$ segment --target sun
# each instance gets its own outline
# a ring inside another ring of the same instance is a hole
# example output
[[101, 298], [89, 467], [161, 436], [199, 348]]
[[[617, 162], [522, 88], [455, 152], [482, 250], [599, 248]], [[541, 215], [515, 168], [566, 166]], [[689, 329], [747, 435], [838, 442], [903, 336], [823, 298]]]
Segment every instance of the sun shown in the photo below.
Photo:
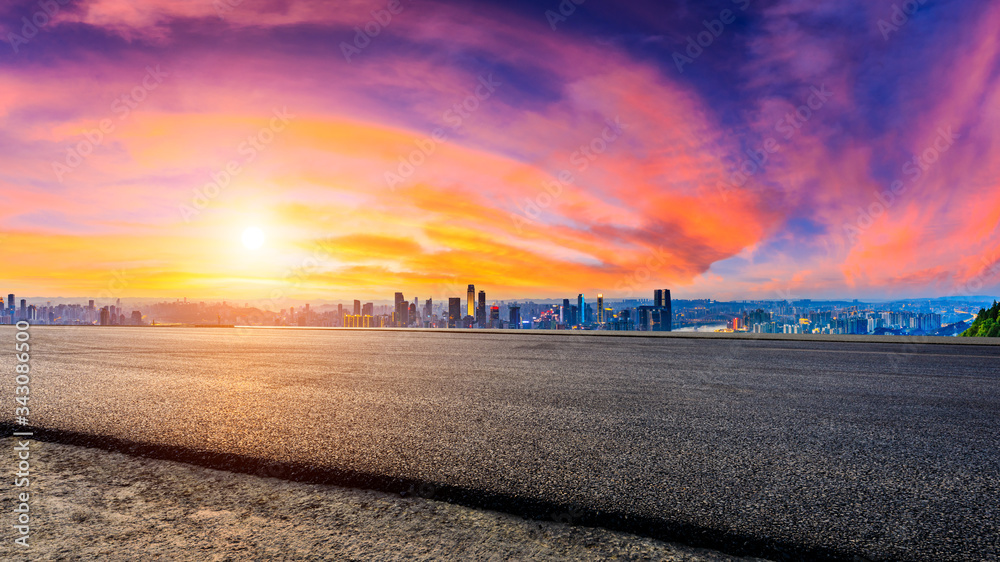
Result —
[[244, 246], [248, 249], [253, 250], [257, 250], [264, 244], [265, 238], [263, 231], [257, 227], [247, 227], [242, 234], [242, 241]]

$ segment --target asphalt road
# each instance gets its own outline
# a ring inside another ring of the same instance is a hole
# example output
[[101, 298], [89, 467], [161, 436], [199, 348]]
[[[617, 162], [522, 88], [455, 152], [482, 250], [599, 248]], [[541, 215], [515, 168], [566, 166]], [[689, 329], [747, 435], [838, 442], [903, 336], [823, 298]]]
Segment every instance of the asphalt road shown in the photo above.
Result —
[[[1000, 347], [833, 342], [631, 338], [458, 333], [208, 329], [33, 327], [31, 424], [48, 430], [47, 439], [79, 442], [302, 480], [327, 481], [420, 494], [464, 504], [619, 529], [734, 553], [805, 559], [983, 560], [1000, 558]], [[0, 354], [0, 372], [13, 372], [13, 353]], [[13, 329], [0, 332], [13, 350]], [[12, 421], [12, 408], [5, 408], [0, 419]]]

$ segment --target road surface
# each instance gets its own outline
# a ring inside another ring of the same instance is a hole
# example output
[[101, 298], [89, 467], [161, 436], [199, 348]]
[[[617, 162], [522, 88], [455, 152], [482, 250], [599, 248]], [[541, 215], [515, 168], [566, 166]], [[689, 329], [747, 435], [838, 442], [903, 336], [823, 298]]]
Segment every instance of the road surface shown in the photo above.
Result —
[[[980, 560], [1000, 555], [1000, 347], [686, 338], [637, 338], [331, 330], [32, 327], [32, 425], [49, 431], [47, 438], [128, 450], [216, 467], [394, 491], [409, 490], [456, 503], [633, 532], [736, 554], [781, 558]], [[13, 354], [3, 354], [0, 369], [13, 373]]]

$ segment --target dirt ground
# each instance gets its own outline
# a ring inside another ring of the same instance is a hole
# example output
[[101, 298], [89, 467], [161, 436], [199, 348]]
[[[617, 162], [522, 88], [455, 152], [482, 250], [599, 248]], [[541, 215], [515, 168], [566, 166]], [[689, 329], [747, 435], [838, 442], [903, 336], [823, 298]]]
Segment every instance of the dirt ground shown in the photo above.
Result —
[[[626, 560], [711, 561], [737, 560], [725, 555], [611, 531], [569, 526], [562, 523], [530, 521], [506, 514], [477, 510], [419, 497], [419, 493], [405, 497], [370, 491], [298, 483], [208, 469], [175, 462], [147, 459], [94, 449], [31, 441], [30, 548], [15, 545], [12, 529], [17, 488], [9, 482], [3, 495], [5, 538], [0, 560], [190, 560], [194, 561], [291, 560]], [[14, 439], [2, 439], [8, 466], [14, 467]]]

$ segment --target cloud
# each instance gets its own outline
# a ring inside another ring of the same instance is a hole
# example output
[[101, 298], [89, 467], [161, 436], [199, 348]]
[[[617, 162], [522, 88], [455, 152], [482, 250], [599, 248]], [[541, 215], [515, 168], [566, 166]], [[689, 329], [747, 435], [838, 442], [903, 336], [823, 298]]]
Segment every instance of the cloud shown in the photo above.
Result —
[[[409, 287], [433, 293], [467, 278], [509, 297], [600, 290], [608, 294], [670, 285], [696, 296], [741, 297], [790, 290], [807, 296], [916, 294], [967, 282], [981, 273], [980, 257], [1000, 249], [997, 132], [998, 7], [973, 12], [953, 2], [937, 8], [940, 18], [917, 17], [888, 42], [877, 31], [879, 5], [783, 1], [750, 10], [682, 76], [669, 58], [675, 39], [696, 31], [706, 7], [682, 2], [670, 24], [642, 24], [643, 32], [665, 37], [652, 45], [621, 34], [627, 18], [607, 18], [606, 30], [581, 11], [581, 28], [624, 39], [598, 42], [570, 26], [554, 33], [541, 17], [504, 6], [409, 2], [350, 63], [339, 50], [385, 3], [350, 2], [333, 11], [320, 1], [244, 1], [221, 14], [207, 1], [131, 3], [99, 0], [74, 5], [17, 57], [0, 61], [0, 231], [16, 233], [23, 245], [9, 255], [38, 255], [15, 276], [27, 286], [87, 294], [100, 288], [102, 272], [122, 264], [141, 272], [127, 290], [134, 295], [171, 295], [171, 283], [206, 296], [262, 297], [326, 241], [328, 249], [297, 291], [336, 298], [372, 298]], [[271, 261], [241, 253], [237, 234], [250, 223], [264, 225], [272, 240]], [[914, 180], [902, 165], [933, 146], [943, 126], [961, 136]], [[52, 170], [108, 119], [115, 127], [62, 179]], [[163, 68], [169, 77], [122, 111], [151, 66]], [[249, 149], [282, 108], [296, 117], [262, 147]], [[867, 220], [881, 194], [896, 180], [907, 183], [886, 210]], [[231, 176], [192, 218], [180, 213], [224, 175]], [[763, 163], [754, 161], [770, 138], [779, 146]], [[639, 2], [627, 9], [648, 15], [666, 8]], [[817, 87], [834, 92], [823, 104], [809, 106]], [[496, 85], [488, 97], [477, 96], [485, 80]]]

